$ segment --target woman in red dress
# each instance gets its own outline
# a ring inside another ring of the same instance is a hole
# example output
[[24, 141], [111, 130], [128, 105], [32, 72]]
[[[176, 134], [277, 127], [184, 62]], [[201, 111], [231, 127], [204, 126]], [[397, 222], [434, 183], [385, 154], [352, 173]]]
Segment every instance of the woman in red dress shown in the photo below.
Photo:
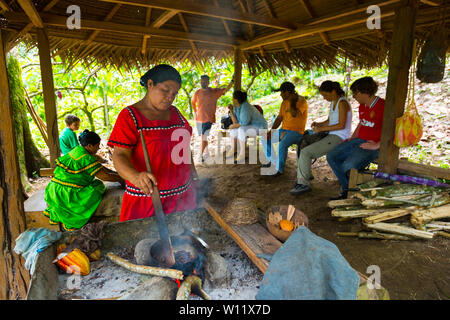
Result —
[[[181, 85], [181, 77], [177, 70], [170, 66], [162, 64], [154, 67], [141, 77], [140, 84], [147, 88], [147, 92], [144, 98], [138, 102], [122, 110], [118, 117], [108, 142], [109, 146], [114, 148], [112, 159], [117, 172], [126, 180], [126, 188], [122, 205], [120, 221], [124, 221], [149, 217], [154, 214], [151, 195], [153, 191], [153, 183], [159, 188], [164, 214], [186, 210], [196, 209], [196, 192], [195, 187], [198, 177], [192, 159], [190, 151], [190, 140], [192, 133], [192, 128], [177, 108], [172, 105]], [[148, 151], [153, 175], [147, 172], [140, 134], [141, 130], [144, 134], [145, 140]]]

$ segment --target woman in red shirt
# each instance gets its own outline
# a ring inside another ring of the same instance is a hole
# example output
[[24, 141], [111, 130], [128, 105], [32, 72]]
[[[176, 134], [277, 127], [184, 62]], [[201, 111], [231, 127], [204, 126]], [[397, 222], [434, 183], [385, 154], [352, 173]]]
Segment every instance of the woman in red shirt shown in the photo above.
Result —
[[[154, 213], [151, 195], [154, 183], [158, 186], [162, 204], [165, 214], [186, 210], [196, 209], [196, 194], [194, 183], [198, 178], [191, 156], [190, 147], [190, 140], [192, 133], [192, 128], [177, 108], [172, 105], [181, 85], [181, 77], [177, 70], [170, 66], [162, 64], [154, 67], [141, 77], [141, 85], [147, 88], [147, 93], [143, 99], [124, 109], [120, 112], [108, 142], [109, 146], [114, 148], [112, 159], [117, 172], [126, 180], [126, 189], [123, 199], [120, 221], [151, 217]], [[143, 132], [150, 159], [152, 174], [147, 172], [142, 145], [139, 132]]]
[[354, 99], [360, 103], [359, 108], [359, 114], [360, 122], [351, 137], [338, 145], [331, 151], [327, 155], [327, 161], [341, 184], [341, 192], [339, 196], [332, 199], [342, 199], [347, 198], [347, 192], [349, 181], [349, 173], [351, 168], [362, 169], [378, 157], [379, 152], [384, 110], [385, 100], [375, 95], [379, 87], [372, 77], [364, 77], [355, 81], [350, 87]]

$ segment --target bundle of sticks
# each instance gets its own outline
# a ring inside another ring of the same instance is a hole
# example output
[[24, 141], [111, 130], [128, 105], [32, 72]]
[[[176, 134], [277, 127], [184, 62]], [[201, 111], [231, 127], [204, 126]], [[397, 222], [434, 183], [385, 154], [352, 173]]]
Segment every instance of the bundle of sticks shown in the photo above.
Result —
[[[330, 201], [327, 206], [332, 208], [332, 216], [337, 217], [342, 221], [350, 219], [362, 218], [363, 227], [371, 232], [362, 231], [358, 232], [341, 232], [336, 235], [343, 236], [355, 236], [361, 238], [401, 240], [418, 239], [431, 239], [437, 234], [444, 237], [450, 238], [450, 222], [438, 221], [450, 217], [450, 189], [434, 187], [424, 185], [406, 184], [393, 184], [386, 186], [382, 186], [383, 181], [373, 180], [366, 183], [358, 185], [359, 191], [355, 193], [348, 199]], [[393, 219], [396, 219], [394, 224]]]

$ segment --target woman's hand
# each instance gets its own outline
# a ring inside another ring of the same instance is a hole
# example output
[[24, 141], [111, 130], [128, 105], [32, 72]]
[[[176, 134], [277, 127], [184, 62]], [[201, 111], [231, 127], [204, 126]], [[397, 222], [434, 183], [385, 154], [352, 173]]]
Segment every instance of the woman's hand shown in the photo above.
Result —
[[130, 181], [133, 185], [140, 189], [144, 194], [151, 195], [153, 192], [153, 186], [157, 186], [157, 182], [155, 176], [152, 174], [148, 172], [140, 172]]
[[370, 140], [370, 141], [365, 142], [361, 144], [360, 143], [360, 148], [367, 150], [376, 150], [380, 148], [380, 142], [377, 142], [379, 143]]
[[232, 104], [229, 104], [228, 107], [229, 112], [233, 113], [231, 112], [233, 112], [233, 108], [234, 108]]

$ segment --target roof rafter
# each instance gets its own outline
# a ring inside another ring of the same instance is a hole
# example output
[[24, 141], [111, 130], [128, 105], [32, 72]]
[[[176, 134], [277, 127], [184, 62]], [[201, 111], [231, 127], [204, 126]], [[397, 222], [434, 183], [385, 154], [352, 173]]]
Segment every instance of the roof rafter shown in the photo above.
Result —
[[[308, 0], [299, 0], [300, 2], [303, 6], [310, 17], [311, 18], [316, 18], [316, 16]], [[324, 32], [320, 32], [319, 34], [323, 41], [326, 45], [329, 45], [330, 43], [328, 35]]]
[[[225, 30], [228, 35], [229, 36], [233, 35], [232, 34], [228, 24], [226, 20], [222, 18], [221, 20]], [[218, 2], [218, 0], [214, 0], [214, 3], [216, 7], [220, 8], [220, 6]]]
[[[350, 10], [343, 11], [339, 13], [313, 19], [303, 26], [296, 30], [288, 32], [278, 33], [260, 38], [240, 45], [239, 48], [245, 50], [256, 48], [260, 46], [281, 42], [311, 35], [317, 33], [345, 28], [354, 25], [366, 22], [367, 18], [366, 10], [368, 5], [375, 4], [379, 6], [384, 6], [401, 3], [401, 0], [390, 0], [386, 1], [373, 1]], [[391, 16], [394, 14], [394, 9], [385, 11], [381, 14], [381, 18]], [[364, 13], [356, 17], [351, 18], [347, 17], [359, 13]]]
[[162, 14], [152, 23], [151, 27], [155, 28], [159, 28], [164, 25], [167, 21], [171, 19], [171, 18], [179, 13], [179, 10], [168, 10]]
[[0, 9], [2, 9], [4, 11], [9, 11], [10, 9], [8, 5], [4, 0], [0, 0]]
[[[151, 38], [150, 37], [149, 35], [143, 35], [142, 46], [141, 53], [144, 54], [146, 53], [147, 44], [147, 40]], [[150, 26], [151, 12], [152, 8], [147, 8], [146, 12], [145, 23], [145, 27], [149, 27]]]
[[33, 24], [35, 26], [39, 28], [43, 28], [45, 26], [44, 25], [40, 16], [36, 8], [30, 0], [17, 0], [17, 1], [24, 11], [25, 13]]
[[279, 29], [293, 29], [290, 23], [284, 22], [266, 17], [250, 13], [245, 13], [229, 8], [221, 8], [221, 10], [217, 10], [217, 6], [213, 5], [199, 4], [190, 0], [183, 1], [179, 0], [154, 0], [150, 1], [142, 0], [98, 0], [105, 2], [110, 2], [143, 7], [149, 7], [167, 10], [178, 10], [181, 12], [197, 15], [207, 16], [214, 18], [229, 20], [258, 25]]
[[[127, 33], [129, 34], [146, 35], [181, 40], [190, 40], [202, 42], [212, 43], [230, 46], [235, 46], [243, 42], [242, 39], [234, 37], [219, 36], [196, 33], [190, 33], [171, 30], [158, 29], [136, 25], [122, 24], [112, 22], [88, 20], [84, 18], [81, 28], [83, 29]], [[56, 26], [65, 28], [67, 17], [45, 13], [41, 14], [44, 24], [47, 25]], [[12, 21], [23, 22], [28, 20], [26, 15], [19, 13], [7, 12], [4, 15], [8, 20]]]
[[[121, 5], [122, 4], [116, 4], [113, 8], [104, 19], [103, 21], [110, 21], [115, 14], [120, 9]], [[93, 31], [85, 43], [87, 45], [91, 43], [96, 37], [100, 32], [100, 30], [97, 30]]]

